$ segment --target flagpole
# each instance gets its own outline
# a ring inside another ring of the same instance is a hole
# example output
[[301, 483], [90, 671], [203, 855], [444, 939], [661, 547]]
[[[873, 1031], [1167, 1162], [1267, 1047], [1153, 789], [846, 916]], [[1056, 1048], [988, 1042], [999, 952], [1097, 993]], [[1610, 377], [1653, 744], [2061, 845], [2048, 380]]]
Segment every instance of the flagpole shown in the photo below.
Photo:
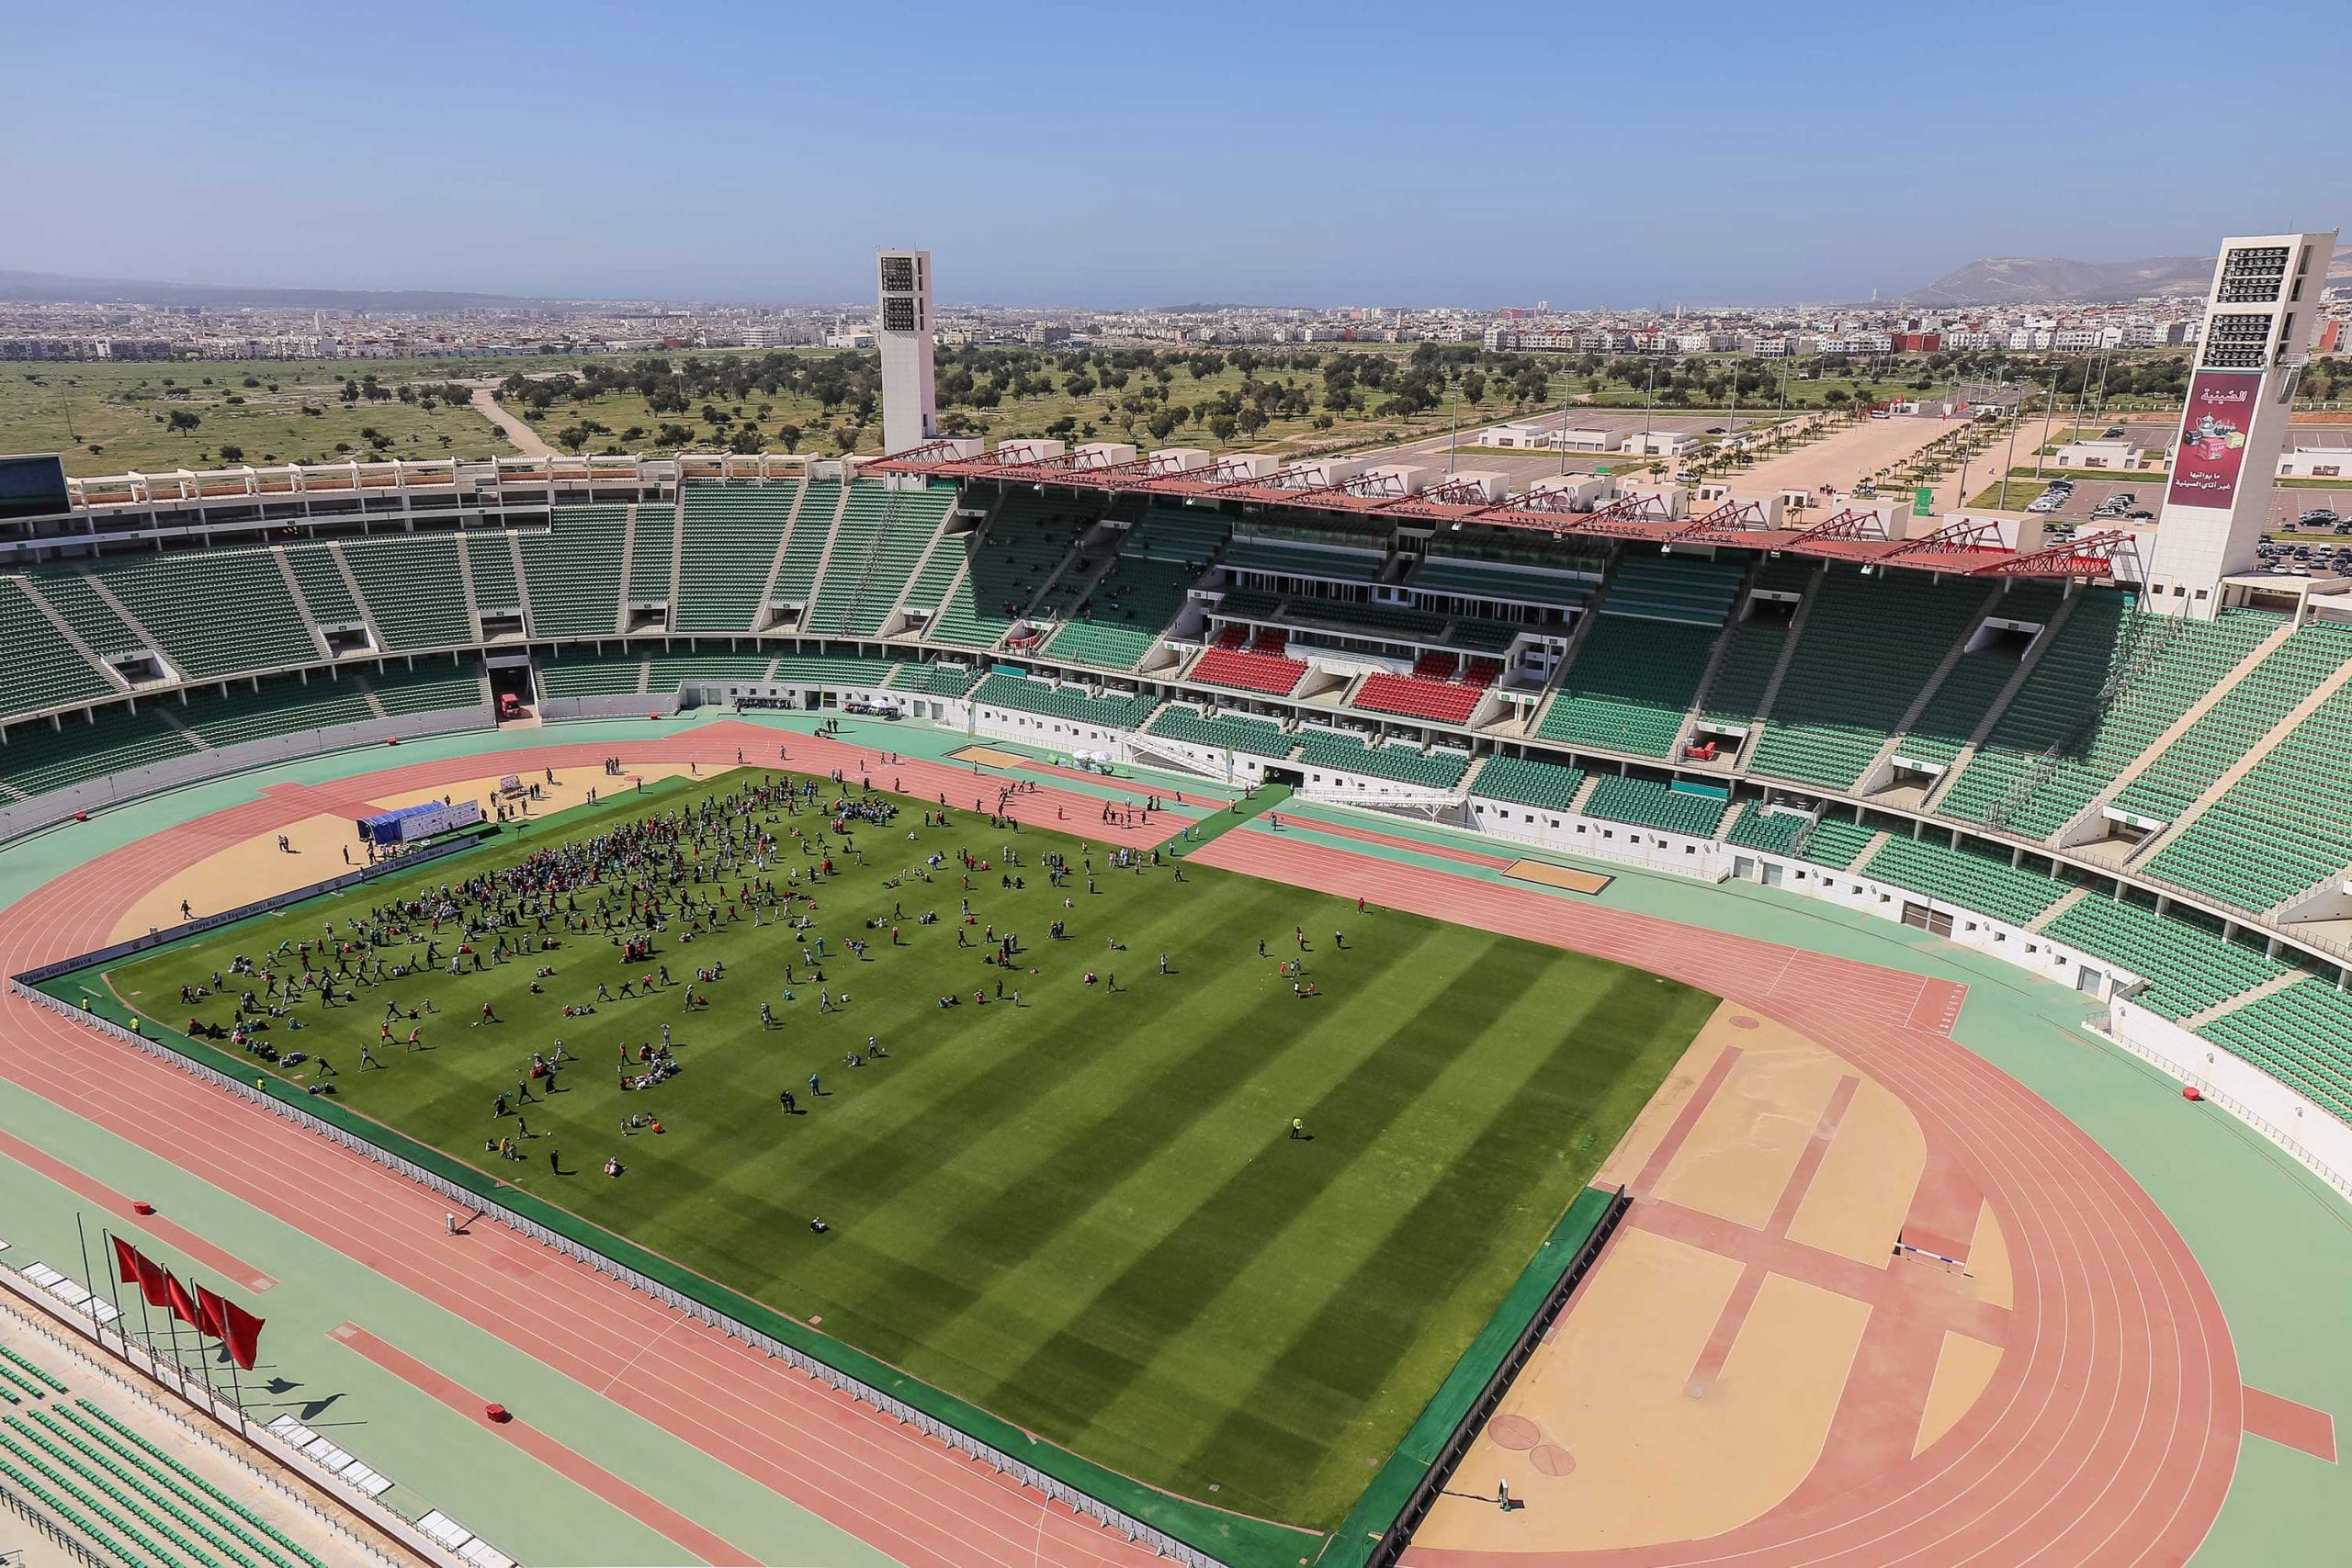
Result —
[[[77, 1207], [76, 1213], [77, 1242], [79, 1246], [86, 1280], [94, 1286], [98, 1280], [99, 1275], [92, 1269], [83, 1213]], [[96, 1313], [88, 1313], [94, 1339], [103, 1348], [103, 1325], [98, 1322]], [[115, 1270], [110, 1267], [107, 1271], [110, 1279]]]
[[[156, 1348], [143, 1273], [138, 1292], [142, 1326], [141, 1343], [150, 1361], [149, 1374], [161, 1384], [166, 1381], [163, 1376], [163, 1359]], [[180, 1377], [181, 1393], [186, 1398], [186, 1382], [184, 1368]]]
[[[119, 1353], [127, 1364], [130, 1362], [126, 1315], [120, 1307], [119, 1290], [119, 1270], [111, 1269], [107, 1273], [109, 1298], [117, 1312], [115, 1322], [119, 1343]], [[102, 1226], [102, 1237], [109, 1253], [115, 1254], [119, 1261], [119, 1256], [117, 1238]]]

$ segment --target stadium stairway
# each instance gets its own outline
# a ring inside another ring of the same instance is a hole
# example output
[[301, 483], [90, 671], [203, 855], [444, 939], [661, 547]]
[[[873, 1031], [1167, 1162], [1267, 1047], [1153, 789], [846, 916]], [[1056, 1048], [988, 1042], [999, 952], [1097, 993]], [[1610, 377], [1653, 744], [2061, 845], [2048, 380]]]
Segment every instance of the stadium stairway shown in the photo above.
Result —
[[1985, 705], [1966, 740], [1952, 755], [1943, 772], [1921, 801], [1922, 809], [1933, 810], [1937, 800], [1973, 761], [2005, 716], [2017, 694], [2032, 677], [2048, 649], [2057, 642], [2080, 597], [2069, 594], [2057, 606], [2043, 624], [2044, 629], [2024, 654], [1997, 694]]
[[1888, 765], [1903, 740], [1926, 714], [1965, 654], [1968, 643], [1985, 619], [1996, 614], [2003, 595], [1996, 587], [1951, 642], [1938, 663], [1922, 681], [1913, 698], [1856, 776], [1854, 790], [1867, 789], [1871, 781]]
[[[1749, 726], [1745, 744], [1741, 748], [1733, 773], [1738, 776], [1746, 776], [1757, 754], [1762, 735], [1770, 726], [1771, 714], [1797, 653], [1819, 594], [1821, 576], [1817, 571], [1811, 579], [1783, 636], [1778, 656], [1756, 705], [1756, 716]], [[1702, 694], [1700, 703], [1703, 705], [1707, 699]]]

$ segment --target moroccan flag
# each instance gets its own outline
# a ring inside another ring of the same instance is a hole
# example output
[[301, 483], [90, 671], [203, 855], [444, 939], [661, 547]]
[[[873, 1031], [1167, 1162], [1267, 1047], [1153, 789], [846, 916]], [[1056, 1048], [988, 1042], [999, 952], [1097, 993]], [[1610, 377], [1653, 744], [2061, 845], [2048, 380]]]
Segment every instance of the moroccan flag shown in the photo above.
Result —
[[195, 1289], [198, 1309], [199, 1332], [206, 1337], [225, 1338], [225, 1311], [227, 1304], [223, 1299], [199, 1284]]
[[143, 1255], [133, 1252], [138, 1280], [143, 1299], [149, 1306], [164, 1306], [168, 1304], [166, 1283], [168, 1277], [164, 1269]]
[[235, 1365], [241, 1370], [251, 1371], [254, 1367], [258, 1338], [265, 1325], [265, 1320], [253, 1315], [231, 1302], [222, 1299], [220, 1303], [224, 1319], [222, 1337]]
[[140, 1280], [139, 1263], [141, 1257], [131, 1244], [120, 1237], [110, 1236], [117, 1264], [119, 1281], [125, 1284], [135, 1283]]
[[201, 1327], [201, 1321], [196, 1303], [175, 1276], [165, 1273], [166, 1303], [174, 1317], [193, 1326]]

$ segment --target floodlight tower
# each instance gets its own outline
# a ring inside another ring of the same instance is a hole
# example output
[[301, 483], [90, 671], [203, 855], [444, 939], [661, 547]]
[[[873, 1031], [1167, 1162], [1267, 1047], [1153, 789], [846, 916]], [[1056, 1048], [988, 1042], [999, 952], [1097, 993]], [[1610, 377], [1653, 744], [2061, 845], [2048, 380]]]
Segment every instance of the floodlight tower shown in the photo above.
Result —
[[919, 447], [937, 435], [933, 361], [931, 254], [921, 250], [887, 250], [877, 253], [879, 303], [876, 336], [880, 354], [885, 452], [897, 453]]
[[2161, 612], [2210, 620], [2222, 605], [2222, 580], [2256, 568], [2272, 502], [2278, 458], [2286, 436], [2292, 399], [2314, 336], [2320, 301], [2336, 238], [2332, 232], [2225, 238], [2222, 243], [2208, 299], [2158, 530], [2146, 607]]

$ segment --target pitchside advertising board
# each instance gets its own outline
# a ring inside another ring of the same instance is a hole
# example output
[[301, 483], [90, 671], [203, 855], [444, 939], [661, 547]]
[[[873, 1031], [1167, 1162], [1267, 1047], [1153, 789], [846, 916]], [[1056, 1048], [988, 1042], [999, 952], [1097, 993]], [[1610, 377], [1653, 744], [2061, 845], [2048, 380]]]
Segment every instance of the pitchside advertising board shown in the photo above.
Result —
[[2170, 504], [2226, 510], [2233, 504], [2261, 380], [2260, 371], [2201, 370], [2193, 377], [2175, 457], [2167, 500]]

